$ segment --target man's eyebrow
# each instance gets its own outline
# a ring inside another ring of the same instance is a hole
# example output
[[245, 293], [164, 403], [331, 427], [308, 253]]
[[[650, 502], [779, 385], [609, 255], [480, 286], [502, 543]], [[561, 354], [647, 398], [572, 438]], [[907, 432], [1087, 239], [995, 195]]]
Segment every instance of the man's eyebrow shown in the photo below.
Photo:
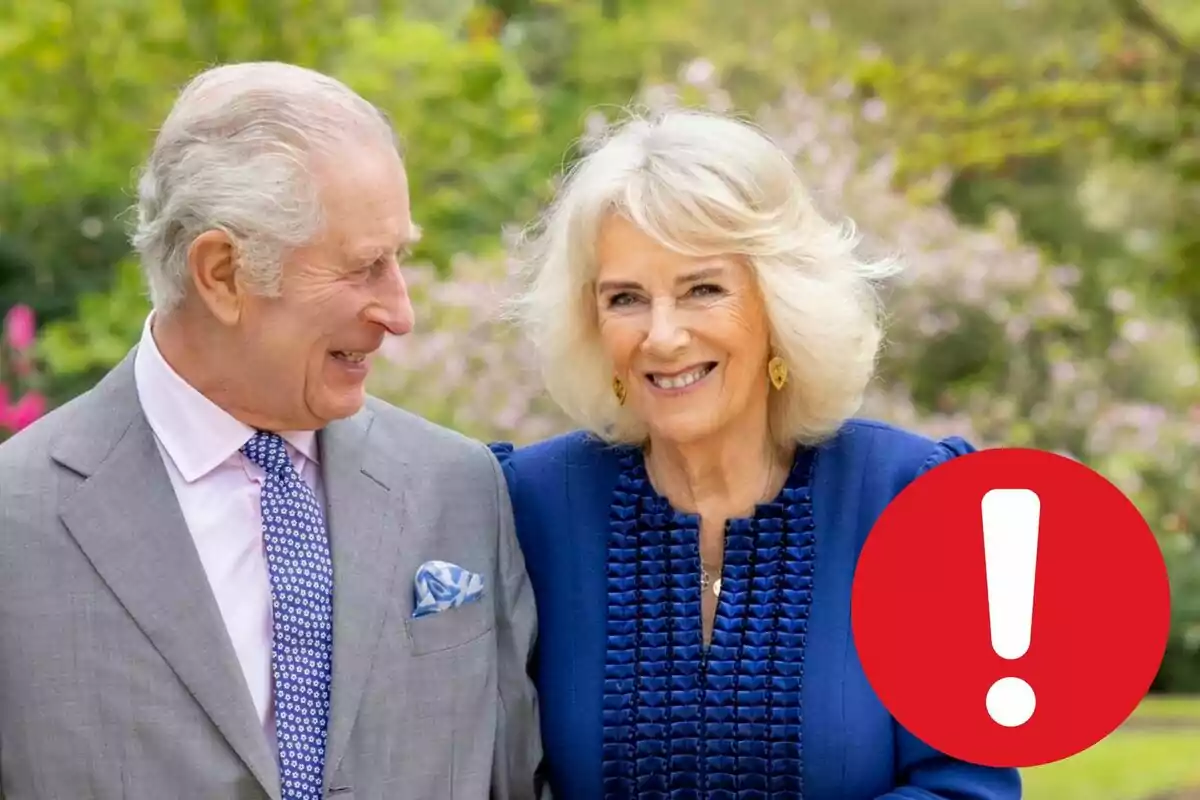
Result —
[[408, 255], [420, 240], [420, 235], [406, 237], [394, 248], [387, 246], [380, 245], [362, 249], [355, 255], [355, 259], [362, 262], [370, 262], [394, 253]]

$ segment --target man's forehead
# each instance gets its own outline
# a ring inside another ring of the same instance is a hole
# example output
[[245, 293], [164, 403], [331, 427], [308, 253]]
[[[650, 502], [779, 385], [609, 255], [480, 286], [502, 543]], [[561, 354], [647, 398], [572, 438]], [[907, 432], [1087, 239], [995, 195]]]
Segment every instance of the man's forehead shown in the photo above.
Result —
[[412, 221], [406, 176], [402, 165], [394, 152], [386, 152], [379, 148], [346, 149], [339, 158], [324, 160], [315, 172], [327, 221], [328, 231], [349, 255], [364, 258], [394, 251], [419, 238], [419, 231]]
[[344, 243], [356, 259], [368, 260], [391, 254], [401, 250], [415, 246], [421, 239], [420, 227], [410, 220], [405, 224], [395, 226], [395, 230], [381, 230], [376, 233], [362, 233], [352, 241], [348, 239]]

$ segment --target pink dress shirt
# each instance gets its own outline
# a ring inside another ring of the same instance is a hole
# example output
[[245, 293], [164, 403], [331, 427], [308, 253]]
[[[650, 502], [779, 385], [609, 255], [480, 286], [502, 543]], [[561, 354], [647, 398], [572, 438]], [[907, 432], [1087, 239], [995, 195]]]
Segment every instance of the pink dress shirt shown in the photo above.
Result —
[[[263, 471], [238, 451], [255, 430], [232, 417], [187, 383], [162, 357], [151, 332], [151, 317], [147, 319], [135, 358], [135, 381], [141, 405], [154, 435], [185, 520], [243, 672], [247, 688], [272, 749], [276, 749], [271, 661], [272, 635], [270, 584], [262, 537], [260, 499]], [[281, 432], [296, 468], [323, 505], [316, 437], [313, 431]]]

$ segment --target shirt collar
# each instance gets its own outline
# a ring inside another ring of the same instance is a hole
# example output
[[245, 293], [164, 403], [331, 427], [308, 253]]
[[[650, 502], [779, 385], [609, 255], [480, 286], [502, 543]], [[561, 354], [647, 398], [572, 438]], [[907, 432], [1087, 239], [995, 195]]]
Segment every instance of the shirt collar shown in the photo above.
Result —
[[[255, 429], [236, 419], [186, 382], [167, 362], [156, 345], [152, 331], [153, 311], [146, 319], [135, 359], [135, 379], [140, 402], [149, 425], [185, 480], [190, 483], [206, 475], [233, 455], [255, 434]], [[298, 452], [313, 462], [319, 463], [315, 431], [280, 431], [280, 436]]]

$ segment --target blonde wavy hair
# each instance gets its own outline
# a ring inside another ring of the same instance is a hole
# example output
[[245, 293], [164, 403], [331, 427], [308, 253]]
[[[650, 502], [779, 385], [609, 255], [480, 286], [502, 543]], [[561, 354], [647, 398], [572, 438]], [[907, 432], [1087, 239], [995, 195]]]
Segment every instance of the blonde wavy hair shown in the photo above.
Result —
[[739, 119], [702, 111], [673, 109], [651, 118], [635, 115], [611, 129], [571, 168], [557, 197], [519, 245], [516, 256], [527, 283], [512, 308], [534, 347], [547, 393], [574, 422], [612, 443], [643, 443], [647, 435], [647, 424], [617, 402], [612, 391], [612, 368], [601, 347], [595, 301], [596, 245], [599, 228], [609, 214], [620, 214], [667, 247], [691, 256], [739, 256], [751, 267], [766, 307], [772, 354], [782, 357], [789, 367], [789, 380], [781, 391], [771, 393], [770, 428], [777, 442], [813, 444], [830, 436], [857, 410], [874, 371], [881, 340], [881, 307], [874, 283], [897, 272], [895, 260], [865, 261], [855, 256], [859, 239], [853, 224], [836, 225], [822, 218], [790, 159], [763, 131]]

